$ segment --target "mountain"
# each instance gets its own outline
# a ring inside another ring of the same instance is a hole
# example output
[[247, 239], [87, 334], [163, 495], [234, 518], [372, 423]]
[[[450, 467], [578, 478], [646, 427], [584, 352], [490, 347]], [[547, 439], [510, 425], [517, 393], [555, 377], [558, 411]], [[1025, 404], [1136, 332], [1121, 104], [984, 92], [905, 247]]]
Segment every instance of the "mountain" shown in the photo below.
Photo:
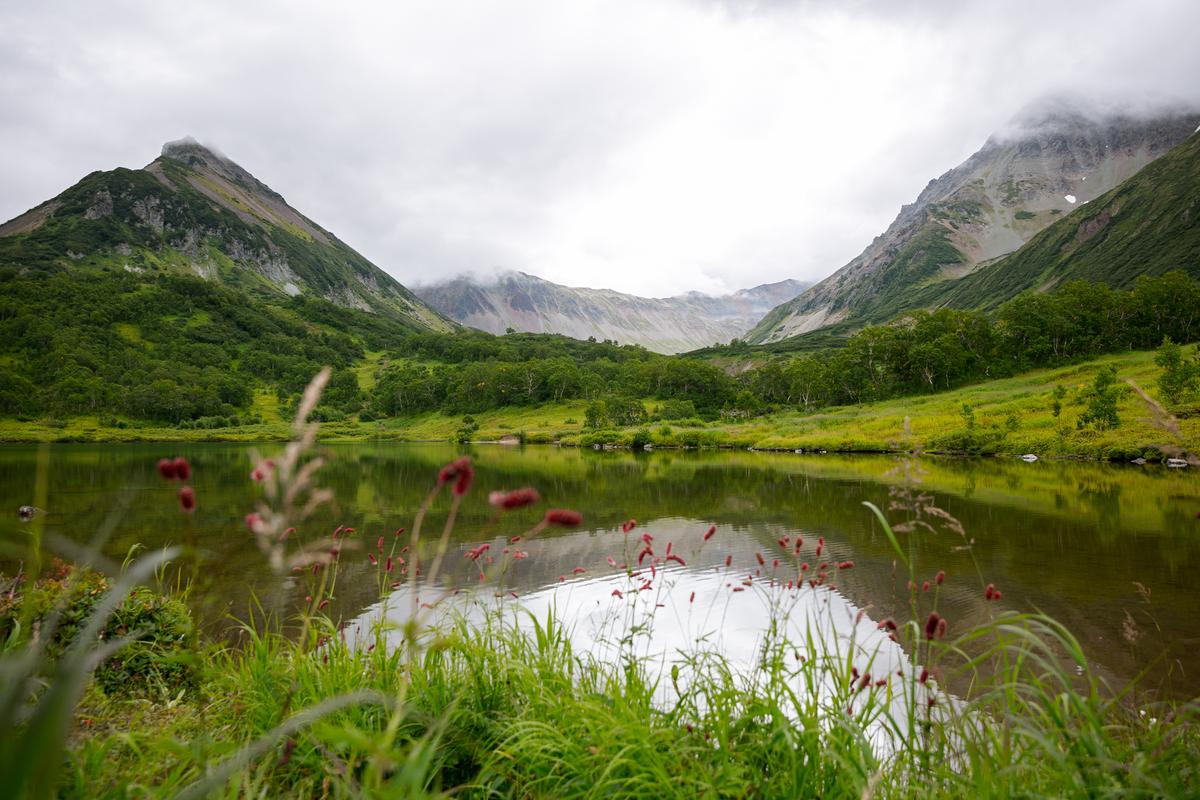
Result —
[[604, 289], [567, 287], [520, 272], [506, 272], [488, 283], [462, 277], [439, 284], [415, 288], [416, 293], [434, 308], [457, 322], [499, 335], [510, 328], [521, 332], [558, 333], [582, 339], [614, 340], [624, 344], [638, 344], [656, 352], [675, 353], [726, 342], [747, 332], [770, 308], [801, 293], [808, 285], [791, 279], [716, 297], [694, 292], [667, 298], [645, 298]]
[[988, 307], [1008, 299], [1026, 288], [1045, 290], [1071, 280], [1101, 281], [1117, 288], [1129, 288], [1141, 275], [1159, 275], [1174, 269], [1182, 269], [1195, 278], [1200, 278], [1200, 128], [1184, 142], [1117, 187], [1040, 232], [1021, 249], [991, 266], [986, 266], [951, 286], [938, 301], [955, 307]]
[[1059, 99], [1040, 103], [1022, 113], [966, 161], [930, 183], [858, 257], [793, 300], [773, 309], [747, 335], [748, 342], [771, 342], [828, 327], [845, 330], [886, 321], [909, 309], [944, 303], [958, 282], [992, 264], [990, 286], [1004, 288], [1006, 297], [1032, 285], [1004, 277], [997, 262], [1059, 219], [1111, 190], [1186, 139], [1200, 123], [1200, 112], [1165, 111], [1149, 118], [1092, 109], [1076, 102]]
[[138, 171], [124, 168], [90, 174], [61, 194], [0, 226], [0, 264], [27, 266], [99, 267], [149, 275], [174, 272], [196, 275], [270, 301], [305, 294], [322, 298], [342, 307], [369, 311], [401, 321], [413, 329], [451, 330], [454, 325], [425, 305], [414, 294], [325, 229], [292, 208], [283, 197], [229, 159], [187, 138], [165, 144], [160, 157]]

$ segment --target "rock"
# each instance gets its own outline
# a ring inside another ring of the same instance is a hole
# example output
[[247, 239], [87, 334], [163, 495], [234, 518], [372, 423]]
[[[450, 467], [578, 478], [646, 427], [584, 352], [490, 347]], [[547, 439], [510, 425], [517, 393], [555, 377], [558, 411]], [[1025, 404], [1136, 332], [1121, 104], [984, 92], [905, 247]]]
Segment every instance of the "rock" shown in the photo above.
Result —
[[26, 522], [31, 521], [36, 514], [38, 510], [37, 508], [30, 505], [21, 505], [18, 510], [18, 515], [22, 522]]
[[1143, 465], [1147, 463], [1146, 459], [1140, 457], [1132, 460], [1131, 463], [1138, 465]]
[[1021, 460], [1022, 460], [1028, 463], [1032, 463], [1038, 461], [1039, 459], [1037, 455], [1031, 453], [1020, 456]]
[[1168, 458], [1165, 465], [1170, 468], [1184, 468], [1190, 464], [1187, 460], [1179, 458]]

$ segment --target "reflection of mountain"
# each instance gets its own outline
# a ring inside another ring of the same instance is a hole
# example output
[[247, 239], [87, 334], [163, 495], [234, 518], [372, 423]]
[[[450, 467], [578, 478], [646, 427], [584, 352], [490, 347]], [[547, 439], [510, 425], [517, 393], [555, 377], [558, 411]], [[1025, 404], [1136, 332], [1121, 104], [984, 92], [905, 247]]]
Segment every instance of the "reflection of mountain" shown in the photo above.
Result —
[[[868, 500], [887, 510], [900, 480], [896, 459], [747, 453], [660, 452], [648, 455], [549, 448], [476, 448], [477, 479], [458, 519], [448, 565], [453, 576], [466, 576], [462, 551], [480, 541], [493, 541], [529, 530], [547, 506], [576, 507], [586, 516], [582, 530], [550, 531], [522, 547], [531, 557], [515, 565], [511, 577], [523, 593], [551, 584], [581, 565], [588, 581], [611, 573], [605, 558], [623, 559], [620, 521], [635, 516], [660, 548], [670, 540], [692, 568], [718, 566], [729, 553], [738, 572], [757, 569], [754, 552], [789, 563], [776, 541], [781, 535], [804, 535], [809, 561], [816, 536], [826, 537], [828, 560], [854, 559], [856, 568], [836, 578], [841, 592], [876, 618], [907, 614], [906, 575], [895, 570], [891, 547], [860, 503]], [[972, 546], [952, 532], [914, 532], [911, 543], [919, 577], [944, 569], [952, 576], [940, 600], [958, 631], [987, 613], [977, 575], [1002, 587], [1008, 604], [1045, 609], [1104, 651], [1095, 655], [1117, 675], [1132, 674], [1132, 655], [1103, 645], [1118, 635], [1125, 607], [1153, 613], [1164, 643], [1200, 638], [1200, 542], [1196, 538], [1194, 478], [1170, 472], [1088, 464], [922, 459], [924, 494], [962, 522]], [[203, 553], [202, 586], [193, 594], [209, 621], [223, 624], [223, 615], [245, 616], [251, 590], [285, 615], [306, 594], [308, 576], [271, 577], [243, 524], [243, 515], [253, 507], [258, 488], [249, 480], [250, 448], [240, 445], [186, 445], [179, 450], [194, 463], [199, 511], [186, 521], [178, 513], [173, 487], [159, 480], [152, 465], [164, 452], [160, 445], [67, 445], [49, 447], [47, 532], [82, 540], [98, 528], [125, 491], [133, 493], [107, 550], [118, 561], [135, 543], [154, 548], [170, 543], [192, 544]], [[341, 523], [358, 529], [339, 572], [336, 608], [350, 617], [377, 598], [379, 576], [364, 555], [382, 534], [389, 549], [396, 529], [410, 524], [439, 467], [458, 452], [451, 446], [378, 444], [328, 445], [321, 480], [337, 494], [339, 508], [323, 510], [302, 526], [297, 538], [315, 541]], [[0, 508], [16, 509], [34, 496], [37, 448], [14, 447], [0, 450]], [[536, 486], [546, 502], [496, 521], [485, 499], [489, 490]], [[426, 520], [426, 538], [441, 530], [448, 504], [443, 497]], [[720, 530], [698, 557], [691, 551], [711, 522]], [[1133, 580], [1152, 589], [1153, 606], [1144, 606], [1134, 594]], [[19, 524], [14, 517], [0, 523], [0, 533], [10, 537]], [[903, 520], [907, 511], [890, 509], [889, 517]]]

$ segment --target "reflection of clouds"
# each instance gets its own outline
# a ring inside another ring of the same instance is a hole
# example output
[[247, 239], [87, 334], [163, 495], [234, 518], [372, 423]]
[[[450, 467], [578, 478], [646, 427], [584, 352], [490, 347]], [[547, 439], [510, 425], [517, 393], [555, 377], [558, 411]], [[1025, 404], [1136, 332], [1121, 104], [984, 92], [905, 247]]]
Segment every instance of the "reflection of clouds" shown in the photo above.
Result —
[[[801, 656], [815, 675], [816, 700], [831, 713], [852, 708], [856, 713], [872, 702], [884, 712], [869, 728], [869, 734], [881, 749], [888, 750], [888, 731], [907, 731], [913, 703], [924, 704], [927, 696], [905, 651], [878, 628], [877, 622], [839, 591], [828, 587], [790, 589], [764, 575], [742, 584], [754, 571], [762, 533], [778, 533], [755, 525], [739, 533], [722, 527], [710, 543], [701, 541], [707, 526], [694, 520], [673, 517], [626, 534], [616, 531], [580, 532], [522, 544], [531, 556], [517, 563], [503, 587], [459, 591], [451, 579], [440, 587], [434, 609], [424, 611], [426, 623], [435, 628], [461, 619], [476, 627], [495, 617], [526, 631], [552, 617], [565, 628], [574, 654], [609, 666], [633, 661], [645, 668], [652, 682], [679, 668], [685, 681], [699, 677], [688, 665], [691, 659], [706, 654], [719, 655], [743, 686], [765, 688], [764, 660], [781, 651], [796, 669]], [[365, 611], [352, 625], [353, 637], [369, 636], [377, 622], [384, 621], [391, 644], [414, 606], [407, 585]], [[684, 567], [671, 563], [652, 576], [648, 568], [629, 574], [608, 566], [605, 558], [635, 552], [644, 532], [652, 532], [656, 553], [663, 554], [668, 540], [688, 564]], [[677, 700], [672, 680], [658, 680], [655, 700], [666, 707]], [[886, 684], [854, 693], [846, 690], [868, 672]], [[571, 568], [583, 565], [589, 573], [572, 578]], [[431, 602], [435, 594], [422, 588], [420, 601]], [[726, 570], [725, 555], [734, 555], [734, 564]]]

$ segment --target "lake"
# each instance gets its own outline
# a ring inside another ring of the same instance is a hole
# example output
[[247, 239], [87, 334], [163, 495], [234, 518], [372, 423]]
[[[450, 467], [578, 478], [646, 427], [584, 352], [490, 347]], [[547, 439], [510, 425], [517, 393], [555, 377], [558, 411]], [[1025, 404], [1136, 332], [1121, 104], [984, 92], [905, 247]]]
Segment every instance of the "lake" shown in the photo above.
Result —
[[[811, 562], [808, 577], [826, 560], [833, 589], [817, 589], [873, 621], [910, 616], [906, 573], [864, 501], [875, 503], [894, 522], [925, 521], [900, 537], [913, 553], [918, 582], [946, 570], [937, 606], [958, 633], [1001, 609], [1042, 610], [1063, 622], [1081, 640], [1097, 672], [1117, 684], [1150, 667], [1145, 685], [1179, 697], [1200, 695], [1200, 675], [1187, 657], [1200, 643], [1200, 479], [1192, 469], [1063, 462], [685, 451], [642, 453], [531, 447], [351, 443], [320, 446], [328, 461], [318, 475], [337, 500], [311, 517], [294, 536], [306, 542], [328, 536], [338, 524], [356, 529], [342, 557], [332, 617], [350, 620], [369, 613], [379, 599], [380, 568], [367, 558], [381, 535], [390, 552], [396, 529], [410, 525], [440, 466], [462, 453], [473, 456], [478, 474], [456, 522], [443, 586], [477, 584], [477, 570], [462, 553], [486, 540], [498, 556], [509, 537], [536, 525], [546, 507], [576, 508], [585, 518], [578, 530], [550, 530], [518, 546], [528, 557], [511, 563], [503, 587], [536, 608], [552, 602], [565, 617], [592, 615], [619, 600], [610, 590], [635, 585], [618, 566], [636, 559], [638, 536], [648, 531], [660, 556], [669, 541], [686, 564], [669, 563], [673, 604], [724, 599], [716, 624], [741, 630], [752, 644], [757, 612], [747, 598], [771, 578], [794, 579], [799, 561]], [[46, 537], [84, 544], [107, 523], [113, 528], [104, 552], [118, 562], [136, 546], [186, 545], [194, 554], [166, 578], [191, 582], [190, 601], [209, 633], [229, 636], [235, 619], [246, 619], [254, 602], [285, 620], [296, 613], [308, 592], [307, 575], [275, 575], [243, 522], [260, 492], [249, 476], [258, 455], [272, 455], [279, 445], [207, 444], [58, 444], [0, 446], [0, 535], [8, 544], [22, 544], [31, 529], [15, 512], [23, 504], [37, 504]], [[190, 459], [198, 507], [192, 516], [179, 513], [175, 491], [154, 469], [159, 457], [176, 455]], [[544, 502], [499, 518], [486, 501], [489, 491], [535, 486]], [[443, 497], [426, 520], [426, 537], [440, 533], [448, 504]], [[1003, 592], [1001, 601], [987, 602], [983, 587], [992, 582]], [[806, 542], [800, 560], [791, 556], [796, 536]], [[620, 525], [631, 517], [639, 526], [627, 536]], [[818, 537], [826, 541], [821, 559], [813, 557]], [[710, 525], [718, 526], [710, 542], [702, 539]]]

